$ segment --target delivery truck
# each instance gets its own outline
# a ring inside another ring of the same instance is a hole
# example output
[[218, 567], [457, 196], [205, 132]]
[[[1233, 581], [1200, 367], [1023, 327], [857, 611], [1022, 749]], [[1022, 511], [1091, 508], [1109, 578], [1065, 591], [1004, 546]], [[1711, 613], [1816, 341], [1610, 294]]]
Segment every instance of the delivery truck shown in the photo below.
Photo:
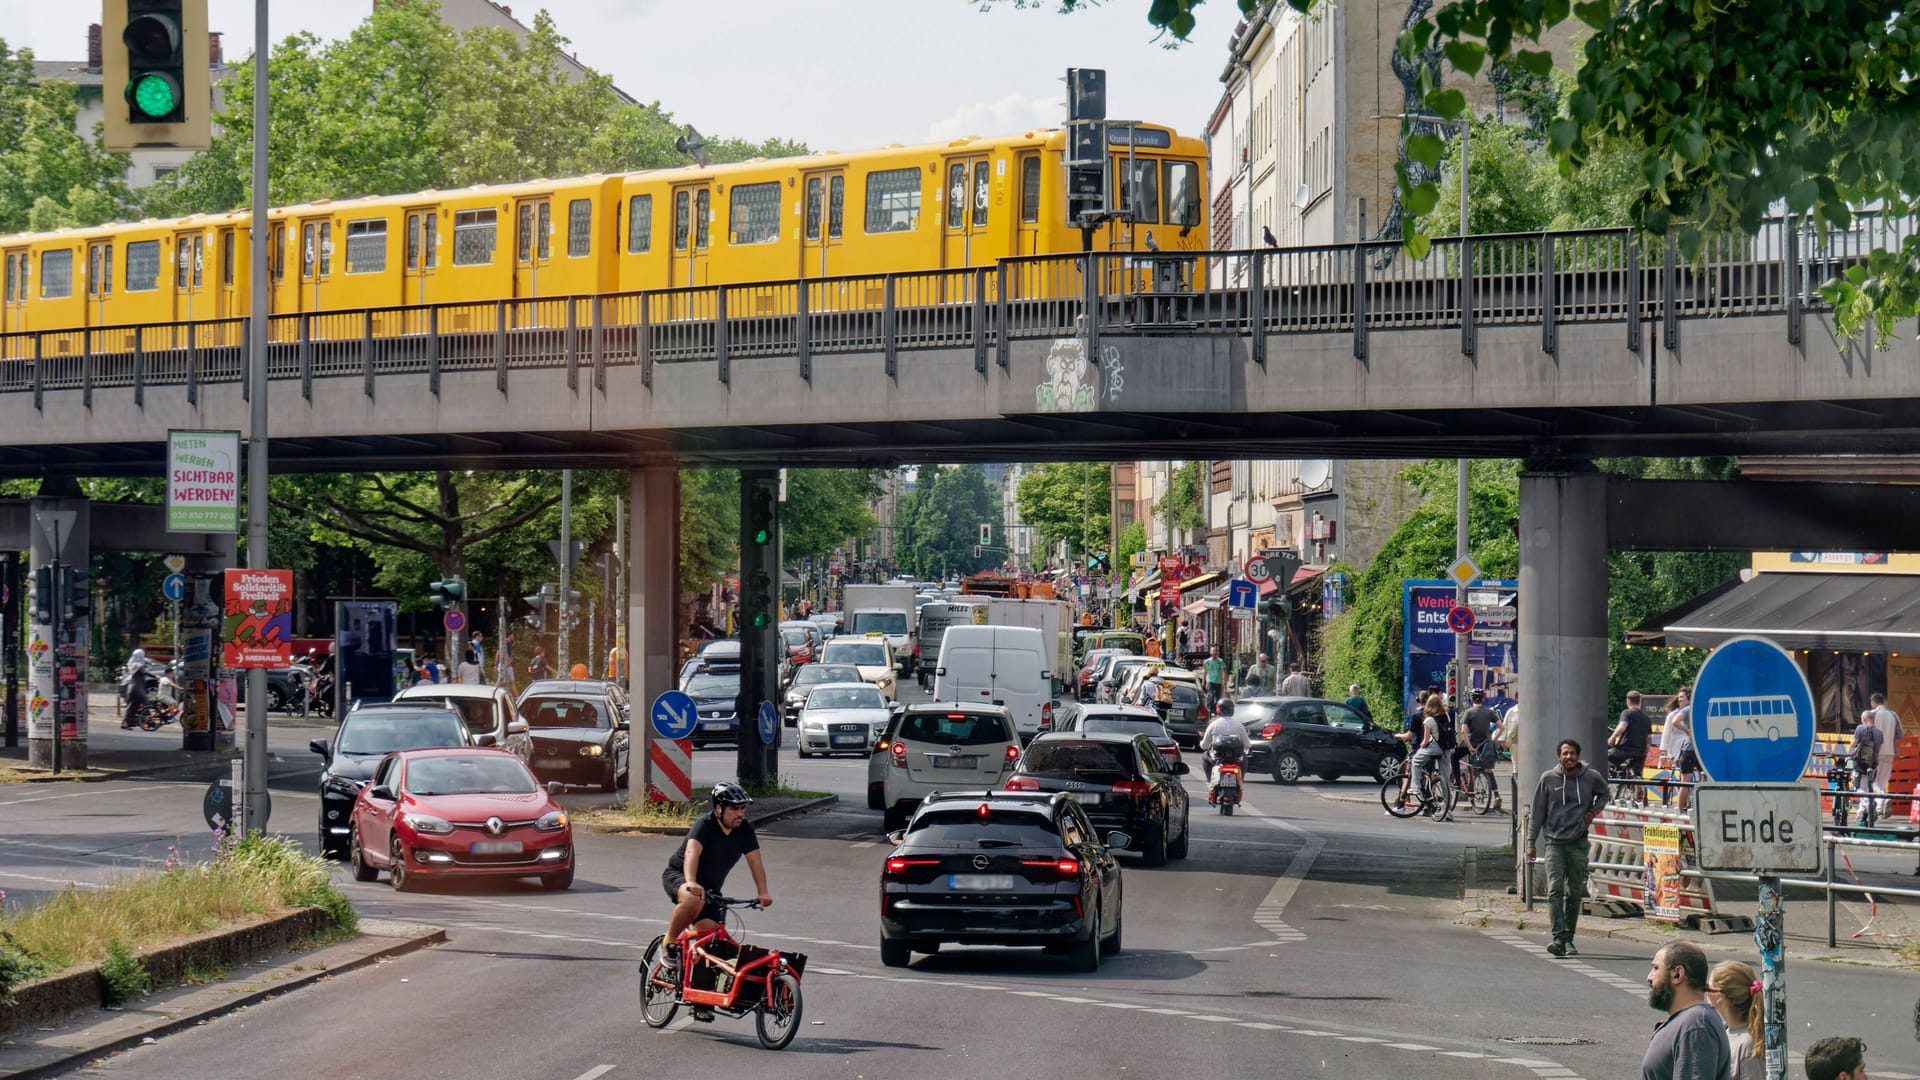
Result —
[[841, 605], [844, 618], [842, 634], [854, 636], [882, 634], [892, 647], [898, 670], [903, 676], [913, 676], [916, 633], [916, 587], [910, 582], [893, 584], [849, 584], [844, 586]]

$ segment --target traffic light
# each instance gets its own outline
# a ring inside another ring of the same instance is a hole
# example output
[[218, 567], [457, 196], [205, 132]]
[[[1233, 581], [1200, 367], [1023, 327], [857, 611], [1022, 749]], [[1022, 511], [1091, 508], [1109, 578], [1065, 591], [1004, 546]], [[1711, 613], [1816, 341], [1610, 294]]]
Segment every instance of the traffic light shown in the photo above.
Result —
[[464, 595], [464, 582], [456, 577], [443, 580], [436, 580], [428, 583], [434, 606], [438, 608], [456, 607], [462, 602]]
[[973, 555], [976, 559], [981, 557], [983, 549], [981, 545], [975, 545], [973, 548]]
[[51, 626], [54, 620], [54, 604], [55, 592], [51, 566], [41, 566], [33, 570], [33, 608], [32, 615], [33, 623], [38, 626]]
[[1446, 703], [1449, 708], [1454, 708], [1458, 700], [1456, 696], [1458, 673], [1457, 662], [1450, 661], [1447, 665], [1445, 683]]
[[776, 494], [771, 485], [756, 485], [748, 498], [747, 536], [754, 550], [764, 549], [774, 542], [776, 527]]
[[80, 567], [62, 567], [61, 599], [63, 606], [63, 623], [89, 618], [91, 607], [90, 581]]
[[1080, 68], [1068, 68], [1066, 77], [1068, 121], [1096, 121], [1105, 120], [1107, 116], [1106, 97], [1106, 71], [1102, 69]]
[[741, 559], [743, 586], [741, 616], [744, 625], [753, 629], [764, 629], [777, 619], [774, 577], [778, 572], [778, 488], [776, 475], [768, 474], [747, 480]]
[[102, 15], [102, 53], [106, 148], [114, 153], [153, 148], [206, 149], [210, 144], [211, 96], [209, 86], [210, 47], [206, 0], [104, 0]]
[[982, 523], [979, 527], [979, 545], [984, 546], [991, 544], [991, 525], [987, 523]]

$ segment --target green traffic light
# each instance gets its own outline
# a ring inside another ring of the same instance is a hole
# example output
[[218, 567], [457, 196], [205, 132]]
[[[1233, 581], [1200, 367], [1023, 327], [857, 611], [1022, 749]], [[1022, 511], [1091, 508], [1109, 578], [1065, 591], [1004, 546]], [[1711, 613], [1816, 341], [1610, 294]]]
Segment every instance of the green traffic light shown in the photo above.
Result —
[[768, 623], [768, 616], [765, 612], [754, 613], [752, 620], [752, 625], [757, 629], [764, 628]]
[[770, 538], [770, 531], [765, 528], [760, 528], [754, 532], [753, 540], [757, 544], [765, 544], [769, 542]]
[[163, 73], [149, 73], [137, 77], [128, 89], [127, 95], [138, 114], [147, 118], [158, 119], [171, 115], [178, 107], [180, 99], [180, 88], [172, 77]]

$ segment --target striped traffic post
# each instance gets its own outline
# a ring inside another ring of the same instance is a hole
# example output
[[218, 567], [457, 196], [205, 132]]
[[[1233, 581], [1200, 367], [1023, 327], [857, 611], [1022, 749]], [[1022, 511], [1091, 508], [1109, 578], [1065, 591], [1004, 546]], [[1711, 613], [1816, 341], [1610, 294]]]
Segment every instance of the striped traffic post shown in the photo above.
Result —
[[648, 754], [653, 780], [646, 794], [648, 801], [687, 802], [691, 795], [692, 734], [696, 721], [696, 707], [690, 696], [682, 691], [669, 690], [655, 698], [650, 714], [653, 732], [657, 737], [649, 740]]

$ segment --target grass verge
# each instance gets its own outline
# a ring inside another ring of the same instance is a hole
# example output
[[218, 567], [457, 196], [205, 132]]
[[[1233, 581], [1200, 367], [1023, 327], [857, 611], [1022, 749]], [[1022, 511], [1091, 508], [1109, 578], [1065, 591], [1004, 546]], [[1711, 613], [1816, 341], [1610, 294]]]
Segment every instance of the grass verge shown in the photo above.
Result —
[[328, 863], [303, 853], [290, 838], [257, 836], [217, 847], [211, 861], [191, 864], [171, 863], [163, 870], [126, 872], [109, 878], [102, 889], [71, 889], [19, 914], [0, 911], [0, 1001], [22, 981], [71, 966], [126, 956], [258, 916], [275, 917], [309, 905], [327, 910], [337, 933], [352, 933], [358, 918], [344, 894], [333, 884]]
[[[51, 774], [48, 770], [0, 767], [0, 784], [10, 784], [25, 783], [47, 779]], [[63, 780], [89, 780], [103, 778], [111, 774], [102, 771], [83, 769], [66, 769], [60, 775]]]

